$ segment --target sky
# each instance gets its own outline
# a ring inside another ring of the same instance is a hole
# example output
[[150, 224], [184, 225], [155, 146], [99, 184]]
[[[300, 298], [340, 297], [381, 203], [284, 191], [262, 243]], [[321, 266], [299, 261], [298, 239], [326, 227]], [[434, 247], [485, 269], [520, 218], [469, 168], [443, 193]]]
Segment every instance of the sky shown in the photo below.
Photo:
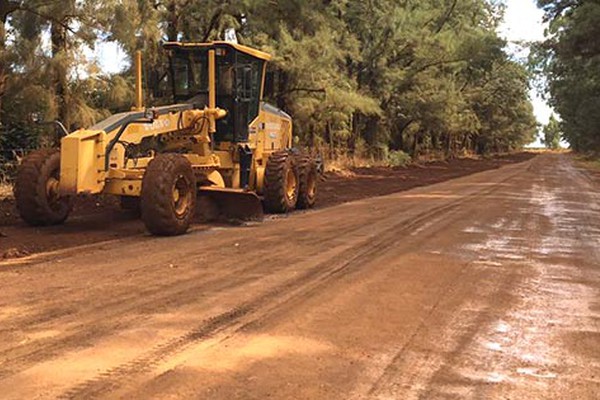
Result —
[[[518, 42], [524, 42], [539, 41], [544, 38], [545, 25], [542, 20], [543, 18], [543, 12], [536, 5], [534, 0], [506, 0], [507, 8], [504, 22], [500, 28], [500, 34], [510, 42], [509, 50], [514, 56], [519, 58], [527, 56], [528, 52], [518, 45]], [[532, 90], [530, 95], [532, 100], [536, 117], [539, 123], [543, 124], [547, 123], [553, 111], [535, 90]], [[539, 140], [532, 145], [537, 146], [542, 146]]]
[[[538, 41], [544, 39], [544, 34], [545, 26], [542, 20], [543, 16], [543, 12], [536, 7], [535, 0], [506, 0], [507, 7], [504, 22], [500, 28], [500, 34], [510, 42], [509, 47], [509, 51], [516, 58], [527, 58], [527, 50], [518, 44], [520, 42]], [[110, 73], [115, 73], [119, 72], [127, 66], [127, 59], [125, 54], [113, 43], [105, 43], [96, 47], [95, 53], [92, 57], [97, 59], [103, 71]], [[534, 107], [534, 111], [537, 119], [541, 124], [546, 124], [553, 111], [536, 92], [532, 91], [531, 96]], [[536, 145], [542, 145], [538, 141]]]

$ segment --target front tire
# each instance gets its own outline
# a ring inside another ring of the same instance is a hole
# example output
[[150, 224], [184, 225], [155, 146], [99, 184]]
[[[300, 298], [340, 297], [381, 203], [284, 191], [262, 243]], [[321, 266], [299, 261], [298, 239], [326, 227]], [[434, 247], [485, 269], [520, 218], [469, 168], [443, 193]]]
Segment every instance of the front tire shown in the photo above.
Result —
[[292, 211], [296, 206], [298, 200], [299, 186], [299, 179], [298, 172], [293, 155], [287, 151], [283, 150], [272, 153], [267, 162], [265, 173], [264, 199], [266, 211], [273, 213], [286, 213]]
[[149, 163], [143, 178], [141, 196], [141, 209], [142, 219], [146, 227], [152, 234], [162, 236], [172, 236], [184, 234], [188, 229], [193, 219], [197, 201], [196, 194], [197, 190], [196, 181], [191, 164], [187, 158], [178, 154], [159, 154]]
[[56, 150], [40, 150], [31, 153], [25, 158], [18, 169], [14, 192], [17, 208], [22, 219], [31, 226], [47, 226], [61, 224], [67, 219], [72, 209], [72, 198], [68, 196], [60, 196], [59, 190], [60, 174], [60, 152]]

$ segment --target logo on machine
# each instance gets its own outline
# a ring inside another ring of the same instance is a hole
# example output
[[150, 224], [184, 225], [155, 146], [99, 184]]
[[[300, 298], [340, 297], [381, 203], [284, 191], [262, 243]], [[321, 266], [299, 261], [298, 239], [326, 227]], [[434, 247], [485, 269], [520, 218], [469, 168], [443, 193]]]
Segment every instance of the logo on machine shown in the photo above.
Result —
[[275, 123], [271, 122], [266, 124], [266, 129], [269, 130], [279, 131], [281, 127], [282, 126], [278, 123]]
[[159, 120], [155, 120], [152, 124], [148, 124], [144, 125], [144, 129], [147, 131], [152, 131], [166, 129], [170, 127], [170, 120], [168, 119]]

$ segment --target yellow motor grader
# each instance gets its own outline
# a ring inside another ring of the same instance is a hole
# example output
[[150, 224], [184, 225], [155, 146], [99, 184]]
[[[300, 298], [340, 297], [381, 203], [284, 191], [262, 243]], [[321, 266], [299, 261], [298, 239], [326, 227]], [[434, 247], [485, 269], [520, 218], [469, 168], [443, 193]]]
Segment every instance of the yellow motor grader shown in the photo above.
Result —
[[153, 108], [143, 107], [141, 53], [136, 54], [136, 104], [132, 111], [116, 114], [87, 129], [81, 129], [64, 136], [60, 150], [43, 150], [32, 153], [24, 159], [19, 169], [15, 186], [15, 197], [21, 217], [30, 225], [51, 225], [63, 223], [72, 209], [73, 197], [80, 194], [112, 194], [120, 197], [123, 208], [138, 209], [146, 228], [154, 235], [178, 235], [187, 231], [194, 216], [198, 194], [208, 196], [229, 216], [237, 219], [260, 218], [264, 208], [267, 212], [284, 213], [297, 208], [311, 208], [316, 200], [317, 166], [312, 156], [292, 148], [292, 120], [286, 113], [262, 101], [268, 54], [245, 46], [227, 42], [195, 43], [164, 43], [164, 49], [169, 52], [170, 64], [169, 80], [175, 104]]

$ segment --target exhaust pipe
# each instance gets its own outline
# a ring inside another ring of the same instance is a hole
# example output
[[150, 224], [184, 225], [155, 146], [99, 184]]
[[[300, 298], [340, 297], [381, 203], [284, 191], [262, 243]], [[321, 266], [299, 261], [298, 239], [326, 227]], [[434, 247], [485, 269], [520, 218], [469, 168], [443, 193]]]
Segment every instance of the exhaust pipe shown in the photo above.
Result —
[[142, 72], [142, 53], [139, 49], [137, 52], [136, 50], [135, 67], [136, 94], [135, 111], [144, 111], [143, 98]]

